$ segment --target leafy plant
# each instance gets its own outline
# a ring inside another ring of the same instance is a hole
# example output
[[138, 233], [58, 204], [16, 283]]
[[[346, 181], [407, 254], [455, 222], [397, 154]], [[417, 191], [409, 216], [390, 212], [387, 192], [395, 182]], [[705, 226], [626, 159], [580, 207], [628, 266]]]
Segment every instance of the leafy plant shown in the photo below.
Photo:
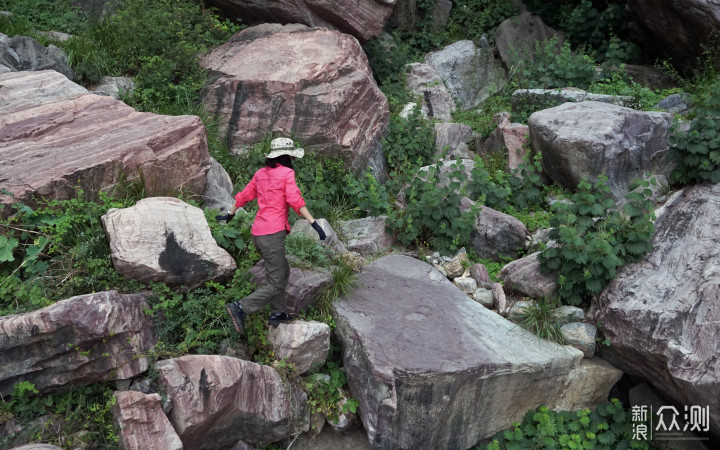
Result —
[[327, 375], [320, 373], [312, 374], [304, 379], [303, 384], [304, 389], [308, 396], [307, 402], [311, 414], [321, 413], [334, 423], [337, 423], [339, 414], [344, 413], [356, 413], [360, 402], [349, 396], [345, 397], [345, 401], [341, 402], [347, 389], [347, 379], [344, 371], [333, 362], [331, 361], [326, 364], [325, 370]]
[[517, 5], [511, 1], [507, 0], [462, 0], [454, 2], [451, 14], [451, 29], [457, 28], [462, 30], [469, 39], [476, 40], [486, 33], [490, 34], [501, 23], [506, 19], [517, 15], [519, 11]]
[[286, 253], [300, 259], [307, 264], [306, 268], [319, 267], [327, 267], [330, 263], [332, 254], [331, 250], [319, 244], [317, 240], [304, 233], [295, 232], [287, 236], [285, 243]]
[[511, 429], [498, 433], [490, 444], [484, 447], [488, 450], [542, 448], [555, 448], [612, 450], [634, 448], [649, 449], [648, 442], [633, 440], [632, 425], [628, 413], [618, 399], [614, 398], [608, 402], [601, 404], [593, 411], [586, 409], [575, 412], [555, 412], [543, 405], [536, 410], [527, 412], [522, 423], [515, 423]]
[[383, 184], [382, 186], [370, 171], [365, 171], [361, 177], [356, 177], [349, 174], [346, 177], [346, 187], [349, 197], [354, 199], [357, 204], [357, 208], [363, 216], [376, 217], [387, 213], [388, 209], [390, 208], [388, 191]]
[[[8, 11], [13, 15], [8, 19], [16, 23], [23, 21], [27, 23], [27, 28], [42, 31], [56, 31], [74, 34], [83, 32], [87, 26], [88, 20], [86, 14], [69, 0], [0, 0], [0, 11]], [[5, 34], [4, 28], [0, 30]], [[7, 34], [11, 37], [15, 34]]]
[[720, 182], [720, 86], [710, 89], [710, 95], [697, 106], [695, 111], [696, 117], [692, 122], [688, 131], [678, 131], [671, 136], [670, 145], [670, 155], [677, 161], [677, 165], [671, 176], [672, 180], [682, 183]]
[[596, 77], [594, 61], [590, 56], [572, 51], [569, 42], [564, 42], [561, 46], [555, 36], [545, 41], [536, 43], [533, 53], [528, 52], [512, 55], [512, 65], [518, 67], [515, 73], [515, 82], [518, 88], [534, 88], [547, 89], [571, 86], [587, 89]]
[[628, 200], [623, 209], [624, 215], [615, 209], [615, 203], [606, 184], [606, 178], [600, 177], [594, 185], [586, 181], [581, 182], [576, 193], [572, 195], [570, 204], [558, 202], [553, 205], [554, 215], [549, 224], [554, 227], [549, 236], [557, 242], [557, 246], [548, 247], [537, 256], [543, 273], [558, 273], [559, 297], [565, 304], [579, 305], [601, 291], [607, 282], [615, 277], [619, 267], [639, 259], [652, 248], [650, 241], [654, 232], [652, 203], [649, 199], [652, 193], [646, 185], [641, 192], [632, 192], [626, 196]]
[[391, 115], [389, 131], [383, 140], [383, 147], [391, 176], [405, 170], [409, 167], [420, 167], [430, 163], [435, 153], [434, 142], [434, 132], [431, 124], [421, 115], [420, 108], [416, 108], [407, 118]]
[[459, 163], [455, 163], [454, 172], [448, 173], [448, 184], [441, 183], [439, 174], [442, 162], [434, 166], [430, 166], [426, 172], [412, 180], [404, 191], [407, 207], [402, 210], [391, 211], [387, 222], [388, 228], [397, 234], [397, 239], [404, 245], [424, 243], [441, 252], [451, 252], [465, 246], [469, 241], [476, 211], [472, 208], [465, 212], [461, 211], [460, 181], [464, 180]]

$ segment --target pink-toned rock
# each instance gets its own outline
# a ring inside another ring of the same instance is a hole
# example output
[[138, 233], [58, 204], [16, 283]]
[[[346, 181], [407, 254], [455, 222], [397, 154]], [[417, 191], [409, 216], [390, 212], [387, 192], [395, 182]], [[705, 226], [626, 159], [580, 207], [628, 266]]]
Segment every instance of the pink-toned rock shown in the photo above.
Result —
[[[314, 270], [307, 270], [295, 267], [291, 267], [289, 280], [285, 293], [288, 311], [290, 313], [298, 313], [308, 306], [315, 304], [317, 298], [322, 291], [329, 283], [331, 279], [331, 275], [326, 269], [318, 268]], [[250, 271], [253, 276], [253, 281], [258, 285], [262, 283], [265, 277], [264, 260], [260, 260]]]
[[[529, 234], [524, 224], [514, 217], [488, 207], [480, 205], [480, 214], [476, 217], [474, 226], [471, 232], [471, 244], [480, 258], [497, 260], [504, 257], [515, 258], [523, 251], [526, 240]], [[461, 200], [461, 211], [466, 211], [471, 208], [474, 202], [464, 196]]]
[[205, 89], [204, 102], [209, 111], [220, 115], [233, 149], [261, 141], [270, 132], [291, 136], [303, 143], [305, 149], [341, 156], [349, 168], [360, 170], [371, 167], [373, 172], [380, 173], [384, 167], [380, 141], [388, 126], [389, 109], [387, 100], [375, 83], [364, 51], [355, 39], [339, 32], [325, 29], [311, 29], [301, 25], [285, 26], [266, 24], [244, 30], [202, 59], [202, 66], [214, 73], [214, 80]]
[[273, 368], [226, 356], [206, 355], [188, 355], [178, 358], [160, 361], [154, 365], [158, 373], [158, 383], [172, 400], [173, 406], [169, 416], [170, 420], [186, 448], [199, 449], [227, 448], [241, 441], [262, 448], [289, 435], [292, 431], [292, 422], [295, 417], [294, 413], [302, 411], [304, 404], [293, 404], [290, 393], [279, 374]]
[[550, 299], [555, 297], [558, 289], [557, 276], [548, 274], [543, 274], [540, 269], [540, 265], [537, 258], [539, 251], [509, 263], [502, 268], [500, 274], [500, 278], [506, 288], [512, 289], [530, 297], [536, 299]]
[[262, 0], [211, 0], [210, 3], [218, 6], [223, 12], [240, 17], [247, 23], [269, 22], [290, 23], [300, 23], [311, 26], [335, 29], [354, 36], [361, 41], [367, 41], [380, 35], [387, 20], [393, 11], [396, 0], [276, 0], [272, 1]]
[[[210, 164], [205, 128], [201, 120], [195, 116], [163, 116], [150, 113], [141, 113], [112, 98], [90, 94], [79, 95], [54, 101], [41, 91], [37, 95], [50, 101], [39, 103], [31, 98], [25, 100], [26, 106], [0, 114], [0, 185], [14, 194], [14, 198], [0, 193], [0, 203], [7, 204], [16, 200], [33, 206], [33, 196], [65, 199], [75, 197], [77, 185], [90, 193], [112, 189], [121, 180], [143, 180], [147, 195], [159, 195], [183, 191], [202, 194]], [[37, 73], [31, 73], [23, 78], [13, 78], [13, 91], [28, 91], [44, 81], [38, 79]], [[46, 73], [47, 81], [55, 85], [59, 83], [56, 75]], [[5, 74], [0, 77], [13, 76], [18, 74]], [[23, 79], [29, 85], [23, 86]]]
[[526, 146], [529, 140], [529, 126], [518, 123], [511, 123], [509, 119], [510, 113], [501, 113], [496, 115], [495, 120], [499, 122], [497, 127], [486, 140], [484, 144], [484, 150], [488, 152], [497, 152], [506, 150], [508, 155], [508, 169], [513, 170], [517, 169], [525, 156], [526, 152]]
[[477, 263], [470, 267], [469, 272], [470, 270], [470, 276], [475, 279], [479, 283], [489, 283], [491, 282], [488, 271], [484, 265], [480, 263]]
[[150, 364], [145, 356], [154, 345], [155, 339], [151, 319], [143, 312], [148, 306], [143, 295], [134, 294], [121, 294], [116, 291], [107, 291], [65, 299], [45, 308], [29, 313], [0, 317], [0, 394], [7, 395], [12, 392], [14, 384], [19, 381], [31, 381], [40, 392], [61, 391], [71, 385], [75, 387], [102, 381], [131, 378], [147, 370]]
[[73, 98], [88, 93], [87, 89], [71, 81], [66, 76], [54, 71], [47, 70], [30, 72], [25, 71], [0, 74], [0, 111], [0, 115], [7, 114], [27, 107], [64, 99]]
[[284, 358], [295, 366], [295, 370], [300, 374], [304, 374], [313, 368], [317, 368], [323, 365], [327, 357], [330, 346], [330, 327], [325, 323], [314, 321], [298, 321], [286, 324], [281, 324], [276, 327], [271, 327], [268, 333], [268, 340], [273, 344], [277, 358]]
[[158, 393], [146, 394], [135, 391], [117, 391], [113, 394], [117, 402], [112, 408], [114, 419], [120, 430], [120, 445], [125, 450], [144, 450], [148, 449], [167, 450], [183, 450], [183, 444], [161, 407], [161, 397]]
[[236, 263], [229, 253], [218, 245], [213, 237], [202, 210], [175, 198], [165, 197], [153, 197], [139, 200], [134, 206], [120, 209], [112, 208], [100, 218], [109, 242], [113, 265], [118, 273], [125, 277], [147, 283], [154, 281], [176, 286], [195, 287], [209, 280], [221, 280], [231, 277], [236, 268]]

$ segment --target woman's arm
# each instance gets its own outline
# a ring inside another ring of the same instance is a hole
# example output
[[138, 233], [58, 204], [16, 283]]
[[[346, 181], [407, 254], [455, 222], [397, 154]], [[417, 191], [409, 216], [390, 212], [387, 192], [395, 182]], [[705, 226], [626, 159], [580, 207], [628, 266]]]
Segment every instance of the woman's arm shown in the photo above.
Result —
[[310, 223], [313, 229], [318, 233], [320, 240], [326, 240], [326, 235], [324, 231], [320, 225], [313, 217], [310, 213], [306, 206], [302, 206], [299, 210], [299, 212], [302, 216], [304, 218]]
[[300, 215], [312, 224], [313, 222], [314, 224], [315, 220], [311, 214], [306, 206], [302, 206], [299, 210]]

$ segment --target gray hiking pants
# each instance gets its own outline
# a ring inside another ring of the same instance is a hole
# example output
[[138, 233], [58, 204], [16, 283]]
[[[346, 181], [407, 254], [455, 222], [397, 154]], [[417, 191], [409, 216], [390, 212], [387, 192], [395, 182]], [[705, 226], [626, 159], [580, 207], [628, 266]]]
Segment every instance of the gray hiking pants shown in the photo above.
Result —
[[270, 302], [272, 314], [286, 311], [285, 290], [289, 279], [290, 269], [285, 252], [285, 239], [287, 235], [285, 229], [273, 234], [260, 236], [252, 236], [253, 243], [263, 257], [265, 266], [265, 281], [258, 289], [240, 301], [247, 314], [251, 314], [261, 309]]

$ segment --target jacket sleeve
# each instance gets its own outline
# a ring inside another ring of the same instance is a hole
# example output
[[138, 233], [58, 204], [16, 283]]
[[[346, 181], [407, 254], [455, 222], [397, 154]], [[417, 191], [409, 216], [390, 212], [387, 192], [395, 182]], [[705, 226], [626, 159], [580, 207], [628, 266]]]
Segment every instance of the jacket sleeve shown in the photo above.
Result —
[[242, 191], [238, 193], [235, 197], [235, 205], [238, 209], [243, 206], [250, 201], [257, 198], [257, 191], [255, 175]]
[[298, 215], [300, 215], [299, 209], [305, 206], [305, 202], [299, 189], [296, 183], [295, 174], [293, 170], [288, 175], [286, 180], [285, 195], [287, 203], [289, 204]]

